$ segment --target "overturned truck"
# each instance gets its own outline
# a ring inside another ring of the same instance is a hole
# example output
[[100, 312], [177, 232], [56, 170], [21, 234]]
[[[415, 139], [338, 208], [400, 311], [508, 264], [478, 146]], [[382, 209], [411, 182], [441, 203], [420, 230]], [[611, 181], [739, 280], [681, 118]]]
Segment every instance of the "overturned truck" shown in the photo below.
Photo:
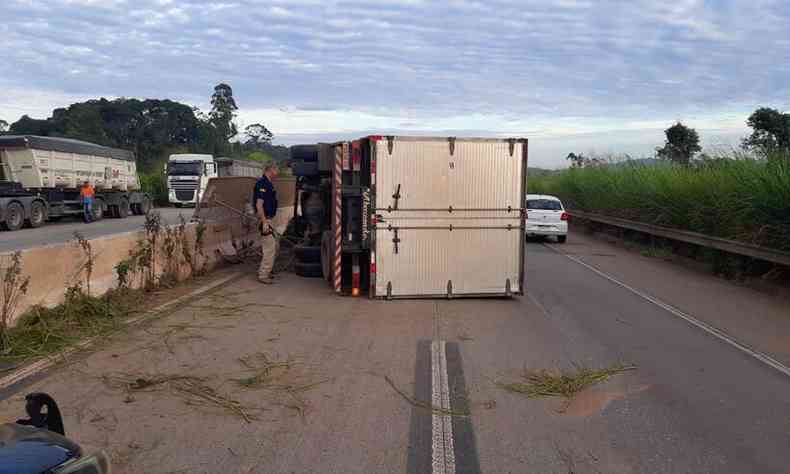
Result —
[[130, 214], [145, 214], [151, 206], [151, 197], [140, 191], [134, 156], [131, 152], [71, 139], [35, 136], [0, 136], [0, 227], [6, 230], [16, 230], [24, 226], [39, 227], [47, 221], [70, 215], [83, 215], [83, 210], [79, 188], [86, 180], [95, 187], [95, 198], [92, 211], [94, 220], [98, 220], [107, 215], [122, 219]]
[[296, 250], [296, 271], [303, 276], [323, 276], [337, 293], [384, 298], [502, 296], [523, 294], [528, 144], [526, 139], [494, 139], [369, 136], [355, 141], [292, 147], [292, 169], [297, 178], [297, 228], [303, 243]]

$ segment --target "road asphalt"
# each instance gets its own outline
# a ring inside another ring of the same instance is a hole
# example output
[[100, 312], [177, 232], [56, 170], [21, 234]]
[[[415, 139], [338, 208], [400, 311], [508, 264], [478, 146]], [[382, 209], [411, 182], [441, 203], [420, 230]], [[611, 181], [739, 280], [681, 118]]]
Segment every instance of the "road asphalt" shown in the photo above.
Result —
[[[87, 224], [76, 218], [65, 217], [56, 222], [47, 222], [41, 227], [35, 229], [25, 228], [15, 231], [0, 231], [0, 252], [11, 252], [36, 247], [61, 243], [74, 239], [74, 232], [79, 232], [88, 239], [133, 231], [142, 229], [145, 217], [132, 215], [123, 219], [104, 218], [100, 221]], [[178, 223], [178, 215], [183, 215], [187, 222], [191, 217], [195, 209], [162, 208], [157, 210], [166, 222], [173, 224]]]
[[[709, 276], [623, 250], [581, 235], [571, 235], [567, 245], [527, 243], [526, 295], [510, 299], [380, 301], [335, 297], [322, 281], [284, 274], [273, 287], [256, 283], [253, 270], [214, 293], [187, 304], [143, 328], [118, 337], [78, 361], [51, 371], [45, 378], [15, 389], [0, 404], [0, 420], [19, 418], [27, 391], [47, 391], [61, 404], [67, 434], [89, 448], [103, 449], [113, 457], [114, 472], [367, 473], [373, 472], [600, 473], [785, 473], [790, 460], [790, 378], [744, 351], [689, 323], [655, 302], [664, 302], [739, 339], [741, 332], [753, 349], [785, 362], [780, 342], [788, 340], [786, 303]], [[585, 390], [571, 399], [549, 398], [532, 399], [503, 389], [501, 385], [521, 380], [524, 371], [611, 367], [617, 363], [635, 367]], [[133, 391], [118, 380], [150, 380], [167, 375], [192, 376], [224, 397], [238, 401], [249, 420], [232, 409], [179, 391], [177, 383]], [[654, 300], [648, 299], [571, 259], [567, 253]], [[766, 330], [734, 322], [757, 317]]]

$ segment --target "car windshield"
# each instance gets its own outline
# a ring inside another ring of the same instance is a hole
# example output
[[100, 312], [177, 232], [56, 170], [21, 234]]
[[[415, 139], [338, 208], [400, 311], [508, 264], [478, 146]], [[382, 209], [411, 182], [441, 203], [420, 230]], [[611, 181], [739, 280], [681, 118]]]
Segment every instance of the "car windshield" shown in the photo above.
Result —
[[202, 175], [202, 162], [169, 162], [168, 165], [168, 175], [184, 175], [193, 176]]
[[550, 210], [559, 211], [563, 209], [560, 202], [555, 200], [543, 199], [534, 199], [532, 200], [527, 200], [527, 208], [530, 210]]

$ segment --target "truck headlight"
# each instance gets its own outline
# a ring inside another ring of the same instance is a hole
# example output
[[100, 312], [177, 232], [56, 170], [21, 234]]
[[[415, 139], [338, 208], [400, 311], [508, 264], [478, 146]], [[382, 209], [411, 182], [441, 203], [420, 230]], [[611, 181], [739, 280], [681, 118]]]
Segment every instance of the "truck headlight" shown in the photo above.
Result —
[[51, 471], [55, 474], [110, 474], [110, 465], [108, 457], [102, 452], [70, 460]]

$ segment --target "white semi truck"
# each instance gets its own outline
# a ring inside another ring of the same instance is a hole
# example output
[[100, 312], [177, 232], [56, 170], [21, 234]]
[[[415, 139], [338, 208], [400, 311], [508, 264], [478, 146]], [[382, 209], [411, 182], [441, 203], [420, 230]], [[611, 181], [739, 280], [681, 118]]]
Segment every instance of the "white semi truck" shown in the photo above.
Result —
[[95, 187], [95, 199], [93, 207], [93, 220], [98, 220], [107, 215], [122, 219], [130, 214], [144, 214], [151, 208], [151, 197], [140, 190], [140, 182], [137, 176], [134, 154], [130, 151], [106, 147], [82, 141], [56, 137], [0, 135], [0, 227], [6, 230], [16, 230], [24, 226], [39, 227], [47, 221], [70, 215], [83, 216], [83, 207], [80, 196], [80, 187], [86, 180]]
[[211, 155], [205, 154], [175, 154], [170, 156], [166, 168], [169, 202], [178, 207], [187, 205], [194, 206], [205, 192], [208, 180], [215, 177], [234, 176], [240, 176], [261, 177], [264, 165], [258, 162], [246, 160], [239, 160], [222, 157], [215, 158]]

